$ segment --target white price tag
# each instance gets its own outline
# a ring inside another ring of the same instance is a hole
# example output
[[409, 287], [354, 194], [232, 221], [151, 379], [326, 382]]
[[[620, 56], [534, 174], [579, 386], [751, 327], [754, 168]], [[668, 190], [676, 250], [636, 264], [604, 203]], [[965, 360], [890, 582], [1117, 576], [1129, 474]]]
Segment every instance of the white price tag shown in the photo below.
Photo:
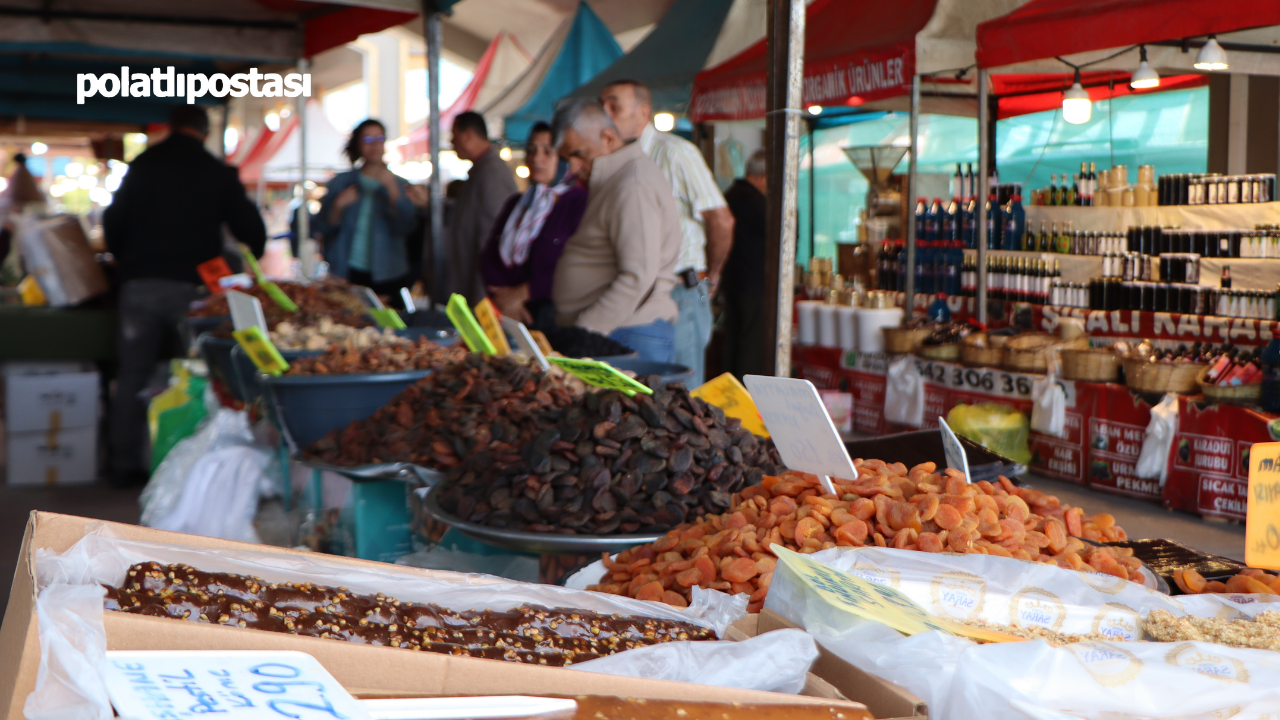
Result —
[[854, 481], [858, 476], [847, 450], [813, 384], [807, 380], [747, 375], [744, 382], [753, 399], [783, 461], [788, 468], [817, 475], [821, 478], [826, 492], [834, 494], [836, 489], [828, 476]]
[[541, 349], [531, 335], [527, 327], [522, 323], [507, 316], [501, 316], [500, 321], [502, 328], [514, 338], [516, 345], [515, 352], [534, 357], [544, 371], [550, 369], [550, 365], [546, 359]]
[[945, 460], [948, 468], [956, 469], [962, 471], [967, 482], [972, 482], [966, 455], [964, 448], [957, 435], [949, 426], [943, 417], [939, 417], [939, 426], [944, 446]]
[[229, 308], [235, 330], [239, 331], [256, 326], [261, 330], [263, 337], [269, 337], [268, 329], [261, 303], [255, 296], [232, 290], [226, 293]]
[[309, 654], [291, 651], [109, 651], [101, 671], [112, 703], [121, 717], [136, 720], [163, 720], [207, 715], [235, 720], [336, 720], [369, 720], [370, 714]]

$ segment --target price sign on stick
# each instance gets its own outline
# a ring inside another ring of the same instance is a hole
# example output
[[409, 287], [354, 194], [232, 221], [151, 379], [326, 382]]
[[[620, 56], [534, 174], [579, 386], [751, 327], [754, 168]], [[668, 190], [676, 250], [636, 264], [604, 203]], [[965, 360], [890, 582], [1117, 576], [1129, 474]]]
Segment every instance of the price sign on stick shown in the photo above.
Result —
[[502, 327], [515, 339], [516, 345], [515, 352], [527, 355], [535, 358], [543, 370], [548, 370], [550, 366], [544, 354], [524, 324], [504, 315], [500, 320]]
[[638, 392], [649, 396], [653, 392], [649, 387], [629, 377], [613, 367], [601, 361], [558, 357], [548, 357], [547, 361], [560, 367], [591, 385], [606, 389], [618, 390], [632, 397]]
[[857, 473], [848, 452], [814, 386], [807, 380], [750, 375], [746, 375], [744, 380], [783, 461], [789, 469], [816, 474], [821, 478], [825, 492], [835, 495], [835, 488], [828, 476], [852, 481], [857, 479]]
[[257, 326], [265, 336], [268, 330], [267, 325], [260, 301], [256, 298], [250, 295], [236, 291], [228, 291], [226, 294], [234, 328], [240, 330]]
[[959, 470], [964, 473], [966, 482], [972, 482], [966, 454], [963, 446], [958, 437], [943, 418], [939, 417], [939, 426], [943, 440], [945, 459], [947, 468]]
[[446, 314], [458, 330], [463, 340], [471, 352], [481, 352], [487, 355], [495, 354], [496, 350], [467, 305], [464, 297], [455, 293], [450, 298], [446, 306]]
[[381, 328], [405, 329], [406, 325], [401, 317], [394, 309], [384, 308], [378, 309], [369, 309], [367, 312]]
[[259, 282], [263, 281], [264, 277], [263, 273], [257, 260], [254, 256], [252, 250], [246, 245], [242, 243], [237, 243], [237, 246], [247, 266]]
[[221, 294], [223, 290], [219, 282], [220, 278], [231, 276], [232, 272], [225, 259], [219, 256], [198, 265], [197, 271], [202, 280], [213, 294]]
[[110, 700], [121, 717], [142, 720], [206, 716], [240, 720], [312, 720], [342, 718], [350, 720], [369, 720], [371, 716], [363, 703], [355, 699], [312, 656], [296, 651], [108, 651], [101, 670]]
[[266, 323], [259, 300], [253, 296], [235, 291], [227, 291], [227, 299], [235, 330], [232, 335], [240, 344], [257, 367], [264, 373], [278, 375], [288, 369], [289, 365], [270, 341]]
[[498, 353], [502, 355], [510, 354], [511, 348], [499, 320], [499, 314], [490, 299], [485, 297], [474, 308], [474, 314], [479, 324]]
[[1249, 450], [1248, 498], [1246, 516], [1245, 561], [1252, 568], [1280, 569], [1280, 443], [1254, 443]]
[[743, 428], [760, 437], [769, 437], [769, 433], [751, 396], [743, 385], [730, 373], [725, 373], [711, 380], [694, 390], [690, 394], [720, 408], [727, 416], [739, 419]]
[[290, 312], [297, 312], [299, 308], [275, 282], [259, 280], [259, 285], [276, 304], [283, 309]]

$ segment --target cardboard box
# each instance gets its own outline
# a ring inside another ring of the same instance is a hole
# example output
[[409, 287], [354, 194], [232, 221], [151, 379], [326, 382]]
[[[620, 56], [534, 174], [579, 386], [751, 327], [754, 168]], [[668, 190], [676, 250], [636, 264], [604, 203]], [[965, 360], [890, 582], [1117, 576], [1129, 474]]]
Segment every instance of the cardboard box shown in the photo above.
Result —
[[[866, 712], [863, 705], [840, 699], [830, 685], [815, 678], [810, 684], [815, 692], [825, 692], [827, 697], [810, 697], [581, 672], [573, 670], [354, 644], [329, 640], [107, 611], [104, 618], [109, 650], [295, 650], [312, 654], [343, 686], [363, 694], [464, 695], [517, 694], [599, 694], [651, 698], [768, 703], [814, 703], [836, 706], [850, 720], [856, 720]], [[34, 553], [41, 547], [61, 554], [84, 536], [93, 519], [33, 511], [26, 530], [0, 637], [0, 715], [20, 719], [24, 702], [35, 685], [40, 655], [35, 604]], [[104, 523], [115, 537], [197, 548], [243, 550], [316, 558], [310, 553], [161, 531], [117, 523]], [[452, 578], [458, 574], [323, 555], [326, 565], [376, 567], [384, 573]]]
[[[831, 684], [845, 696], [863, 703], [876, 718], [884, 719], [889, 718], [904, 720], [927, 720], [927, 704], [920, 698], [904, 688], [889, 681], [860, 669], [826, 649], [818, 642], [820, 655], [810, 672]], [[779, 614], [766, 609], [758, 617], [758, 632], [798, 627]]]
[[6, 453], [7, 483], [11, 486], [36, 486], [75, 485], [92, 483], [97, 477], [97, 425], [87, 427], [31, 432], [8, 432], [6, 439]]
[[40, 431], [52, 429], [89, 427], [98, 425], [100, 385], [98, 372], [91, 370], [86, 371], [72, 363], [7, 363], [4, 368], [5, 388], [5, 420], [7, 433]]

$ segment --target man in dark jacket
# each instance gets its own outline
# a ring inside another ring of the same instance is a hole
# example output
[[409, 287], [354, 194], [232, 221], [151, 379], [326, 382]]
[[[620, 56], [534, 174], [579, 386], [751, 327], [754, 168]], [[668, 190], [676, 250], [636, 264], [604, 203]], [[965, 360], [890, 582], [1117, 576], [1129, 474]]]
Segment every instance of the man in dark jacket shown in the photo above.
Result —
[[144, 456], [146, 404], [140, 396], [162, 355], [162, 342], [184, 316], [202, 281], [196, 267], [223, 254], [223, 224], [237, 240], [247, 245], [255, 255], [262, 255], [266, 240], [263, 220], [246, 193], [235, 172], [203, 148], [210, 126], [204, 109], [191, 105], [178, 105], [170, 114], [170, 136], [136, 157], [103, 217], [104, 236], [109, 251], [115, 256], [122, 284], [119, 296], [119, 371], [110, 424], [111, 477], [113, 484], [127, 486], [146, 481], [149, 464]]
[[736, 180], [725, 193], [727, 205], [735, 220], [733, 243], [722, 273], [720, 295], [723, 306], [724, 351], [723, 368], [740, 378], [745, 374], [767, 374], [768, 357], [774, 350], [771, 339], [765, 336], [764, 312], [766, 299], [763, 294], [765, 275], [766, 189], [767, 155], [762, 149], [752, 154], [746, 163], [744, 177]]

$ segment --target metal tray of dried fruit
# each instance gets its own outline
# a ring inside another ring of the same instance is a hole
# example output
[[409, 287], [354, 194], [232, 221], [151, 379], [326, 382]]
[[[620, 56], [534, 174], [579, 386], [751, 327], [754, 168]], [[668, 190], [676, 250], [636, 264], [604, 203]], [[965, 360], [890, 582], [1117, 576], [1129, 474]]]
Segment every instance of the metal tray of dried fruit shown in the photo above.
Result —
[[599, 536], [533, 532], [495, 528], [465, 521], [452, 515], [439, 506], [436, 497], [443, 484], [435, 484], [422, 500], [423, 510], [435, 520], [447, 524], [475, 540], [511, 550], [549, 554], [595, 554], [619, 551], [657, 540], [666, 533]]
[[382, 463], [353, 467], [342, 467], [296, 455], [291, 458], [291, 462], [316, 470], [332, 472], [356, 481], [402, 480], [417, 486], [434, 486], [443, 482], [447, 478], [444, 474], [436, 470], [410, 463], [400, 462]]

